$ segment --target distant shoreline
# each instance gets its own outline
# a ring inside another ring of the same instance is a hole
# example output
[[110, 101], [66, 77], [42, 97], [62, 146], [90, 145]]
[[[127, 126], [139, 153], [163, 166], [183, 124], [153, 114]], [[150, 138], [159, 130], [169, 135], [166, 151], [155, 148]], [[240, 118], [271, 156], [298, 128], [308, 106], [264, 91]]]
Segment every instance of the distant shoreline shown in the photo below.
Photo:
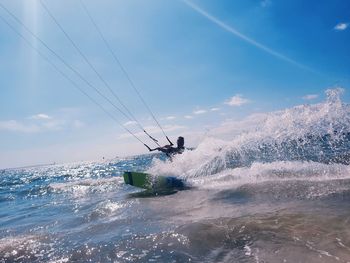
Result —
[[51, 163], [42, 164], [30, 165], [17, 167], [1, 168], [0, 170], [6, 170], [19, 169], [32, 168], [46, 166], [55, 165], [58, 163], [55, 162]]

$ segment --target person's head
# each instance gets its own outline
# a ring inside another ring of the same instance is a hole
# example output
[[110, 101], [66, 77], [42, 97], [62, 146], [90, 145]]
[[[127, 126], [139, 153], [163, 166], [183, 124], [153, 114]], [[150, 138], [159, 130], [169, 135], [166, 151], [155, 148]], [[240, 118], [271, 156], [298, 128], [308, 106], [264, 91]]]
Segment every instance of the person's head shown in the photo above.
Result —
[[177, 148], [183, 148], [184, 146], [184, 137], [180, 136], [179, 138], [178, 136], [177, 143]]

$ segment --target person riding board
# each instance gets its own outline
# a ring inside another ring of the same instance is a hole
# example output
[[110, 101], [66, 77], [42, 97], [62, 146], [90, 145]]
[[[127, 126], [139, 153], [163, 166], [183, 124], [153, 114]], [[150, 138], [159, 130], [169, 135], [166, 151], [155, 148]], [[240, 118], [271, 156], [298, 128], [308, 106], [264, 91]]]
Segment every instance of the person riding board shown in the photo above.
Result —
[[148, 147], [149, 151], [153, 151], [157, 150], [162, 152], [166, 154], [167, 156], [171, 158], [172, 156], [176, 154], [180, 154], [185, 150], [184, 143], [184, 139], [181, 135], [177, 140], [177, 147], [173, 147], [174, 144], [172, 143], [168, 137], [166, 137], [168, 141], [171, 144], [160, 147], [159, 147], [152, 149]]

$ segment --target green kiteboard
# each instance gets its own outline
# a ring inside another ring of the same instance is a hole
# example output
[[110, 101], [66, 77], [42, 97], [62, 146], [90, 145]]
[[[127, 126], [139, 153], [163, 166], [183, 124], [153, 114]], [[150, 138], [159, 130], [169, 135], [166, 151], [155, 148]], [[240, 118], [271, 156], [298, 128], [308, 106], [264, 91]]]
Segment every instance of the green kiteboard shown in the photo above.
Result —
[[185, 184], [183, 180], [172, 176], [154, 176], [150, 174], [146, 173], [138, 172], [124, 172], [123, 177], [124, 177], [124, 181], [125, 183], [130, 185], [148, 190], [170, 190], [168, 189], [177, 190], [182, 190], [186, 188]]

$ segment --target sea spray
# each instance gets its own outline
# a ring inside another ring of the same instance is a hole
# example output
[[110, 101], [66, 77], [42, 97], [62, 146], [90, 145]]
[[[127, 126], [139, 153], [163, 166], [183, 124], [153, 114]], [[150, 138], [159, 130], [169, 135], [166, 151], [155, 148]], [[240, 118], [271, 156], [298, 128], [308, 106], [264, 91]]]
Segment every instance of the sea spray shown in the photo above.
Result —
[[[340, 88], [326, 90], [327, 100], [317, 104], [301, 105], [279, 111], [262, 114], [255, 114], [240, 122], [226, 122], [218, 128], [212, 130], [208, 137], [202, 141], [194, 151], [189, 151], [176, 157], [173, 162], [155, 161], [149, 172], [156, 174], [175, 175], [187, 178], [192, 178], [211, 175], [227, 169], [250, 166], [255, 162], [296, 161], [309, 161], [327, 163], [338, 163], [349, 164], [350, 134], [350, 106], [342, 102], [340, 97], [344, 90]], [[240, 133], [236, 128], [240, 127]]]

